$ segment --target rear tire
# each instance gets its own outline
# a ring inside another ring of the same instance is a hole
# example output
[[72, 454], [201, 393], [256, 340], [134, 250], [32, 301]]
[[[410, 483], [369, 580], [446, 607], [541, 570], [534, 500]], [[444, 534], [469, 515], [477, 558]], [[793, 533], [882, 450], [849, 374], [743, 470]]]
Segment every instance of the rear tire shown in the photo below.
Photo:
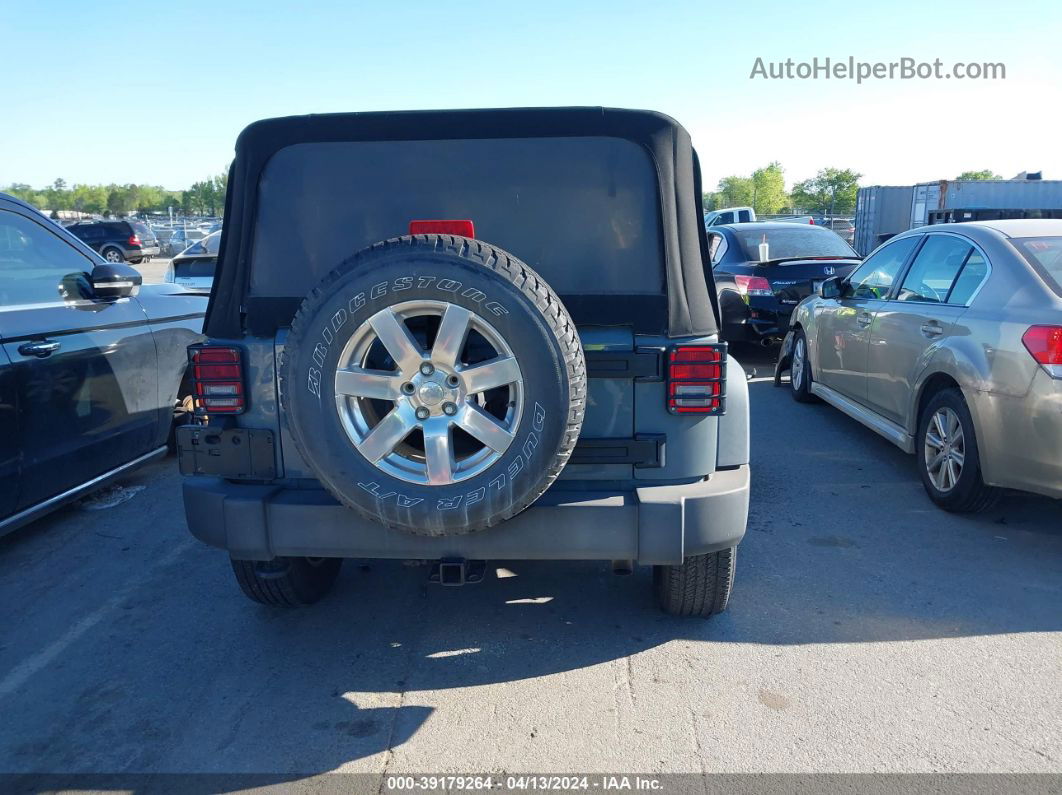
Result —
[[123, 253], [119, 249], [112, 247], [102, 249], [101, 254], [106, 261], [110, 263], [121, 263], [125, 261]]
[[715, 552], [688, 557], [681, 565], [659, 565], [653, 567], [654, 589], [658, 604], [664, 612], [674, 616], [700, 616], [706, 618], [724, 611], [728, 604], [733, 585], [736, 561], [736, 546]]
[[[960, 389], [950, 388], [939, 392], [931, 398], [920, 415], [916, 443], [916, 454], [919, 473], [928, 496], [941, 508], [950, 512], [971, 513], [987, 510], [997, 503], [1001, 495], [1000, 489], [986, 485], [982, 479], [978, 447], [972, 416]], [[942, 452], [953, 455], [952, 472], [945, 475], [944, 469], [948, 464], [947, 460], [930, 470], [929, 454]], [[935, 420], [937, 416], [947, 432], [948, 418], [955, 418], [957, 430], [950, 431], [951, 435], [942, 440]], [[946, 449], [939, 445], [941, 441], [949, 443]]]
[[338, 558], [277, 558], [271, 561], [230, 560], [238, 584], [245, 595], [251, 600], [268, 606], [289, 608], [307, 606], [318, 601], [330, 591], [340, 571], [344, 559]]
[[811, 391], [812, 376], [806, 337], [802, 329], [798, 329], [794, 337], [790, 365], [790, 378], [791, 394], [794, 400], [803, 403], [815, 402], [816, 398]]

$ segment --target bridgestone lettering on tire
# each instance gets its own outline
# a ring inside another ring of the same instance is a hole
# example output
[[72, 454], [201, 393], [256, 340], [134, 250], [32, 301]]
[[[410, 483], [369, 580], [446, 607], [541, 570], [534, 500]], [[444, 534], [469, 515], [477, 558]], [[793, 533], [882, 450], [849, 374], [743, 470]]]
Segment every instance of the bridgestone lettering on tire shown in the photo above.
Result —
[[532, 504], [556, 478], [568, 460], [579, 434], [585, 405], [585, 363], [575, 325], [554, 292], [532, 269], [506, 252], [476, 240], [442, 234], [393, 238], [357, 253], [329, 274], [302, 302], [285, 343], [280, 372], [282, 410], [298, 452], [327, 490], [345, 505], [388, 527], [431, 536], [463, 534], [496, 525]]

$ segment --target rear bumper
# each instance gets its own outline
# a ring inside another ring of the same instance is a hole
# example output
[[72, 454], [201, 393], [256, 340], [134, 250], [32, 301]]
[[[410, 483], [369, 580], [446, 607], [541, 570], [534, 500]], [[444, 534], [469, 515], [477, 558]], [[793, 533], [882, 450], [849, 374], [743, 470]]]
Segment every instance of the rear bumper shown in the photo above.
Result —
[[204, 477], [185, 477], [183, 490], [187, 521], [192, 534], [206, 544], [228, 550], [234, 558], [267, 560], [280, 556], [296, 556], [419, 559], [463, 558], [468, 559], [630, 560], [646, 564], [675, 564], [690, 556], [735, 546], [745, 533], [748, 512], [750, 469], [746, 466], [715, 472], [710, 478], [693, 484], [639, 488], [629, 492], [549, 492], [526, 511], [497, 527], [464, 536], [427, 538], [385, 528], [342, 506], [323, 490], [295, 490], [272, 485], [248, 485]]
[[740, 313], [724, 312], [722, 334], [727, 341], [738, 342], [756, 342], [771, 341], [782, 338], [787, 330], [794, 305], [783, 304], [775, 298], [754, 296], [749, 299], [748, 305], [741, 307]]

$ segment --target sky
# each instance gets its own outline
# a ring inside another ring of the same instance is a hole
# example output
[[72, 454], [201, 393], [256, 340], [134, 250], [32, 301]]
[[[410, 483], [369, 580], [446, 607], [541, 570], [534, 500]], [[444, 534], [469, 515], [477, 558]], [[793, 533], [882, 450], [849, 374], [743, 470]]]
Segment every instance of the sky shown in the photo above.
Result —
[[[658, 110], [676, 118], [689, 130], [699, 151], [705, 187], [778, 160], [790, 185], [828, 166], [862, 172], [862, 184], [912, 184], [986, 168], [1008, 177], [1026, 169], [1062, 180], [1062, 2], [1039, 2], [773, 2], [580, 2], [477, 0], [362, 2], [179, 1], [170, 3], [0, 0], [0, 37], [6, 53], [0, 120], [0, 186], [18, 182], [40, 188], [60, 177], [68, 183], [150, 183], [177, 190], [227, 167], [240, 129], [259, 118], [316, 112], [485, 107], [600, 105]], [[1005, 63], [1005, 80], [775, 80], [749, 79], [755, 62], [846, 60], [862, 61], [931, 60]]]

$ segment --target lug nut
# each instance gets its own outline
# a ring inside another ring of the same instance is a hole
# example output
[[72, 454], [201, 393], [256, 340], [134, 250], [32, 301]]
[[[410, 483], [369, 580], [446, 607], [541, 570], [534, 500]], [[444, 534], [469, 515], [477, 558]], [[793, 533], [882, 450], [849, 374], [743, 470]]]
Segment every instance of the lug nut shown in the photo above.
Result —
[[423, 362], [420, 367], [420, 371], [423, 375], [427, 376], [433, 374], [435, 367], [429, 362]]
[[445, 414], [452, 416], [457, 413], [457, 405], [451, 402], [447, 402], [443, 404], [443, 410]]
[[401, 391], [407, 395], [412, 395], [415, 391], [415, 386], [411, 382], [407, 382], [401, 385]]
[[459, 384], [459, 378], [455, 375], [449, 375], [446, 380], [447, 385], [453, 388], [457, 387]]
[[430, 414], [430, 410], [424, 406], [416, 408], [416, 417], [420, 420], [425, 420], [429, 418]]

